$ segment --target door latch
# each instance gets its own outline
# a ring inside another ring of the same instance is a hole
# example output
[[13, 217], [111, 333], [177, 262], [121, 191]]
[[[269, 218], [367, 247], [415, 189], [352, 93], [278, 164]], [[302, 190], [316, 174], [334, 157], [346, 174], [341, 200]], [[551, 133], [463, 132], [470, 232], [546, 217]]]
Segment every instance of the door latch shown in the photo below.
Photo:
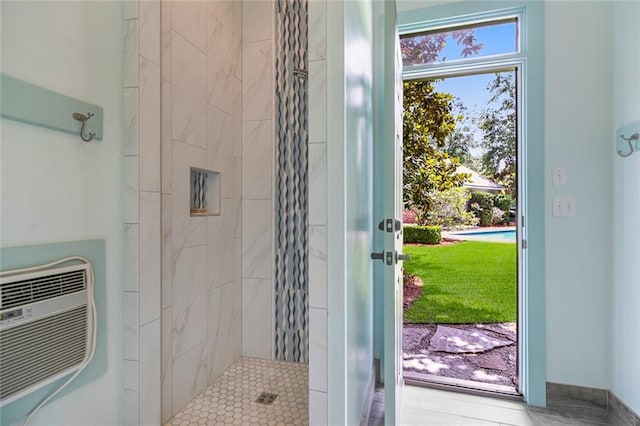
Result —
[[396, 232], [401, 230], [402, 228], [402, 223], [401, 221], [397, 219], [387, 218], [379, 223], [377, 228], [381, 231], [390, 232]]
[[384, 253], [386, 252], [382, 251], [384, 252], [375, 252], [371, 253], [370, 258], [373, 260], [384, 260]]
[[393, 256], [393, 252], [389, 251], [386, 252], [384, 251], [380, 252], [375, 252], [371, 253], [370, 258], [373, 260], [381, 260], [387, 265], [393, 265], [394, 261]]
[[398, 261], [410, 261], [411, 258], [409, 254], [404, 254], [400, 253], [399, 255], [396, 251], [396, 263], [398, 263]]

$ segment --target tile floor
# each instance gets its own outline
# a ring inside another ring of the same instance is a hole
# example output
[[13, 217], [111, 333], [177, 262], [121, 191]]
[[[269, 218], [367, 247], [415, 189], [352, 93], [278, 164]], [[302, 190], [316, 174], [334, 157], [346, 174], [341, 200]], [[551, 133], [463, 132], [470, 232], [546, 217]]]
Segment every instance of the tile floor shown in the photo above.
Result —
[[[168, 422], [165, 426], [206, 425], [308, 425], [308, 368], [306, 364], [273, 361], [244, 357], [239, 359], [217, 379]], [[262, 392], [276, 394], [277, 398], [268, 406], [256, 402]]]
[[[584, 401], [567, 398], [549, 400], [547, 409], [528, 407], [523, 403], [507, 400], [411, 386], [405, 386], [402, 404], [401, 425], [417, 425], [502, 426], [510, 425], [521, 426], [588, 425], [611, 425], [607, 410]], [[384, 396], [383, 389], [377, 389], [370, 417], [369, 426], [384, 426]]]

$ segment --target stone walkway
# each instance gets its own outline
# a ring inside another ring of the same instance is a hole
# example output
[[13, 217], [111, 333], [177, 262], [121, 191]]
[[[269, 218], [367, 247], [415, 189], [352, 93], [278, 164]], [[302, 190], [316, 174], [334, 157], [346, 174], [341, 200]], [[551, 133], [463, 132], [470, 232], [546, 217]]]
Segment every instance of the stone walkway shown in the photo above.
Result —
[[472, 381], [510, 387], [515, 389], [517, 377], [517, 360], [516, 327], [515, 323], [497, 323], [495, 324], [449, 324], [445, 325], [427, 324], [404, 324], [403, 331], [404, 371], [405, 378], [419, 380], [428, 380], [430, 376], [435, 376]]

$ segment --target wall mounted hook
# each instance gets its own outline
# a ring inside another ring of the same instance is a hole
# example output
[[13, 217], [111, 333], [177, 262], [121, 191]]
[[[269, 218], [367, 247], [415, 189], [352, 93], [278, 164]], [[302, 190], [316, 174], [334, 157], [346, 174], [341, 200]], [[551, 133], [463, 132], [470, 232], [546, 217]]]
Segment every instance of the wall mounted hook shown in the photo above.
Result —
[[82, 124], [80, 132], [80, 136], [82, 140], [86, 142], [90, 142], [96, 134], [94, 132], [90, 132], [87, 138], [84, 135], [84, 130], [86, 122], [87, 121], [92, 117], [94, 116], [94, 114], [89, 112], [85, 115], [77, 112], [72, 114], [73, 118], [78, 121], [82, 122]]
[[636, 151], [638, 144], [638, 140], [640, 140], [640, 133], [635, 133], [628, 137], [623, 136], [625, 135], [620, 135], [620, 138], [626, 142], [628, 142], [627, 143], [629, 147], [629, 151], [626, 153], [624, 153], [620, 150], [618, 150], [618, 154], [623, 157], [627, 157], [634, 153], [634, 148], [632, 142], [634, 142], [635, 140], [636, 146]]

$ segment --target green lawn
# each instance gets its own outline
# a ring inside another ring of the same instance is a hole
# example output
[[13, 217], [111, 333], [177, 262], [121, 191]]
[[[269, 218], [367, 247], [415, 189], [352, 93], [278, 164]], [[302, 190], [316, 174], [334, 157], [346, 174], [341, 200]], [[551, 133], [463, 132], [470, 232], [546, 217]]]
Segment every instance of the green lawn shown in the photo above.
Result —
[[419, 276], [424, 282], [423, 293], [405, 313], [404, 320], [409, 323], [476, 323], [515, 322], [517, 313], [517, 282], [516, 245], [507, 243], [472, 242], [468, 241], [450, 245], [426, 246], [405, 246], [403, 251], [411, 255], [411, 260], [404, 264], [407, 272]]

